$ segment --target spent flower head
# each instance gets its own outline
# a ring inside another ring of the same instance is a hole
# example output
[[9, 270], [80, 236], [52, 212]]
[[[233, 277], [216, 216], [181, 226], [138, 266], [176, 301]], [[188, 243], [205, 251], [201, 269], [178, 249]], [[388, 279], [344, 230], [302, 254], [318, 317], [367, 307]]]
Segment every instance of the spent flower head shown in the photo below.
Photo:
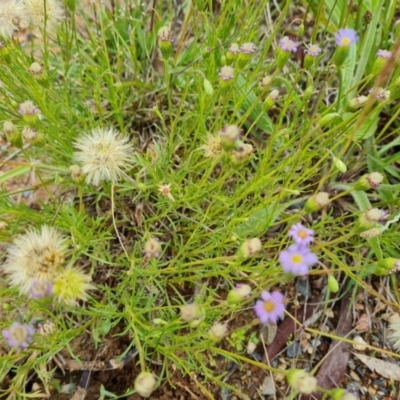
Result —
[[0, 39], [8, 40], [13, 36], [14, 31], [18, 30], [20, 25], [21, 21], [25, 19], [25, 11], [22, 2], [17, 0], [1, 0], [0, 5]]
[[297, 223], [297, 224], [291, 226], [290, 231], [289, 229], [288, 236], [290, 237], [299, 245], [309, 245], [314, 239], [314, 231], [308, 228], [304, 227], [301, 223]]
[[389, 341], [393, 347], [396, 351], [400, 351], [400, 318], [396, 318], [396, 319], [392, 321], [389, 325], [389, 333], [388, 337]]
[[234, 304], [243, 300], [250, 296], [251, 292], [251, 286], [247, 284], [237, 284], [234, 288], [229, 291], [227, 297], [227, 302], [231, 304]]
[[279, 255], [279, 260], [281, 264], [284, 271], [288, 273], [292, 273], [294, 275], [298, 275], [302, 276], [307, 275], [311, 266], [317, 263], [318, 259], [316, 255], [312, 252], [306, 246], [297, 244], [293, 244], [286, 250], [281, 251]]
[[2, 331], [3, 336], [11, 347], [18, 347], [27, 348], [32, 339], [34, 333], [34, 329], [30, 326], [26, 324], [22, 324], [18, 322], [14, 322], [11, 327]]
[[221, 79], [223, 81], [228, 81], [234, 78], [234, 70], [232, 67], [228, 66], [223, 66], [220, 70], [219, 74], [218, 75]]
[[86, 183], [97, 186], [104, 181], [110, 181], [113, 183], [119, 180], [124, 169], [131, 167], [133, 149], [128, 137], [122, 136], [118, 131], [113, 128], [104, 129], [98, 128], [92, 130], [90, 134], [84, 134], [75, 142], [74, 147], [78, 150], [74, 155], [74, 160], [81, 165], [83, 173], [86, 175]]
[[145, 398], [148, 398], [156, 388], [156, 380], [154, 376], [151, 372], [144, 371], [139, 374], [136, 378], [134, 384], [135, 389], [139, 395]]
[[351, 45], [355, 44], [359, 39], [357, 32], [353, 29], [349, 28], [345, 28], [343, 29], [339, 29], [339, 30], [335, 35], [335, 41], [338, 47], [348, 47]]
[[158, 31], [157, 35], [161, 43], [162, 42], [168, 42], [173, 43], [173, 40], [169, 26], [162, 26]]
[[32, 116], [36, 115], [40, 113], [38, 106], [35, 106], [32, 101], [28, 100], [20, 104], [19, 107], [18, 111], [20, 115], [24, 116], [27, 115]]
[[72, 306], [76, 305], [78, 300], [86, 301], [88, 296], [88, 291], [95, 288], [95, 286], [91, 284], [91, 277], [85, 273], [79, 268], [73, 267], [70, 265], [58, 274], [54, 281], [53, 288], [53, 292], [58, 302]]
[[240, 52], [243, 54], [251, 54], [255, 52], [256, 51], [256, 47], [253, 43], [249, 42], [247, 43], [245, 43], [240, 46]]
[[386, 100], [390, 98], [390, 96], [391, 92], [388, 90], [383, 89], [385, 88], [380, 87], [376, 87], [369, 90], [370, 95], [375, 97], [378, 100]]
[[43, 28], [45, 25], [53, 27], [59, 25], [64, 18], [64, 11], [59, 1], [55, 0], [23, 0], [25, 10], [28, 18], [31, 23], [39, 28]]
[[200, 146], [200, 147], [203, 151], [204, 156], [207, 158], [216, 158], [218, 157], [222, 154], [223, 150], [221, 144], [221, 138], [219, 134], [215, 135], [207, 134], [206, 140], [205, 144]]
[[257, 300], [254, 309], [256, 315], [260, 320], [262, 324], [275, 323], [284, 316], [285, 304], [285, 298], [283, 294], [277, 291], [271, 293], [267, 291], [263, 291], [261, 295], [262, 300]]
[[321, 49], [318, 45], [309, 43], [311, 44], [309, 46], [305, 51], [305, 53], [311, 56], [316, 57], [320, 54], [322, 50]]
[[215, 341], [219, 341], [225, 338], [228, 334], [228, 328], [227, 324], [217, 323], [217, 322], [209, 329], [208, 334], [211, 340]]
[[305, 371], [298, 369], [289, 369], [286, 375], [286, 378], [291, 387], [295, 390], [302, 394], [310, 394], [315, 391], [316, 391], [317, 387], [317, 379]]
[[171, 192], [171, 184], [167, 184], [163, 185], [161, 184], [159, 185], [158, 186], [158, 190], [161, 194], [169, 199], [169, 200], [174, 201], [176, 201], [175, 200]]
[[238, 54], [241, 50], [241, 49], [237, 43], [233, 43], [229, 46], [228, 50], [228, 54], [229, 53], [232, 55]]
[[156, 238], [152, 237], [148, 239], [144, 245], [144, 250], [145, 256], [150, 259], [153, 255], [156, 259], [157, 258], [159, 257], [162, 249], [160, 243]]
[[12, 285], [18, 287], [21, 293], [27, 294], [31, 289], [35, 281], [43, 281], [53, 283], [55, 278], [59, 272], [66, 250], [66, 244], [65, 240], [57, 230], [52, 227], [46, 226], [42, 226], [41, 231], [31, 230], [22, 235], [17, 236], [7, 250], [7, 258], [4, 264], [0, 268], [9, 278]]

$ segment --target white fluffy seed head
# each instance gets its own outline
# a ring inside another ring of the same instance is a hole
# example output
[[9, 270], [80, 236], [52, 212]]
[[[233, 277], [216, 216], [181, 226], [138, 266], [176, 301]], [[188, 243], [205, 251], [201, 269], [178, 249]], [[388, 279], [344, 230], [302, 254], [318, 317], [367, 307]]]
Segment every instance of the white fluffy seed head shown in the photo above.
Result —
[[78, 151], [74, 153], [74, 161], [81, 165], [82, 170], [86, 177], [85, 179], [88, 184], [98, 185], [104, 181], [116, 182], [120, 179], [123, 169], [128, 168], [132, 163], [133, 149], [128, 137], [123, 137], [120, 133], [112, 128], [104, 129], [99, 128], [91, 131], [91, 133], [82, 135], [75, 143], [74, 146]]
[[0, 38], [6, 40], [11, 38], [15, 30], [18, 30], [21, 22], [26, 20], [26, 16], [25, 11], [23, 5], [20, 1], [14, 0], [0, 0]]
[[52, 227], [46, 226], [42, 226], [41, 231], [31, 230], [21, 235], [17, 236], [7, 250], [7, 258], [4, 264], [0, 268], [8, 277], [12, 286], [17, 286], [22, 294], [28, 294], [35, 281], [43, 281], [52, 283], [62, 265], [67, 247], [65, 239], [61, 236], [60, 232]]
[[64, 16], [64, 11], [60, 3], [56, 0], [24, 0], [23, 2], [28, 20], [35, 26], [42, 28], [46, 25], [47, 26], [56, 26], [63, 20]]

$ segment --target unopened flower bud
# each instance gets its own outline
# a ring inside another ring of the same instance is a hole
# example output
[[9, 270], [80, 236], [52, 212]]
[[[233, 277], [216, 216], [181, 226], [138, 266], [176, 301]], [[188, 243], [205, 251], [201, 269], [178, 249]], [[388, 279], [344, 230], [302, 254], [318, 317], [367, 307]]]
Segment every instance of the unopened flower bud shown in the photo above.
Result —
[[141, 372], [136, 378], [134, 384], [135, 389], [140, 396], [147, 398], [152, 394], [156, 387], [156, 380], [154, 376], [151, 372]]
[[305, 204], [304, 209], [306, 212], [314, 212], [326, 207], [329, 203], [330, 202], [329, 198], [329, 194], [326, 192], [320, 192], [318, 193], [313, 195], [308, 198]]
[[353, 186], [355, 190], [366, 190], [373, 189], [375, 190], [379, 188], [383, 181], [383, 176], [381, 173], [377, 172], [373, 172], [362, 176]]
[[228, 328], [226, 324], [216, 323], [209, 329], [208, 334], [211, 340], [215, 341], [219, 341], [223, 339], [227, 336], [228, 332]]
[[328, 125], [331, 125], [337, 118], [341, 117], [339, 113], [328, 113], [321, 117], [319, 121], [319, 125], [320, 127], [324, 127]]
[[35, 62], [33, 63], [32, 63], [28, 70], [28, 71], [34, 78], [40, 82], [45, 82], [47, 79], [47, 74], [44, 68], [43, 64], [37, 63], [39, 62]]
[[203, 80], [203, 85], [205, 92], [208, 96], [212, 96], [214, 92], [213, 86], [212, 86], [211, 82], [206, 79]]
[[335, 277], [333, 275], [329, 275], [327, 281], [328, 286], [329, 290], [333, 293], [337, 293], [339, 289], [339, 284]]
[[14, 146], [18, 148], [22, 148], [23, 146], [22, 137], [21, 135], [14, 124], [10, 121], [5, 121], [3, 124], [3, 131], [6, 136], [7, 141], [11, 143]]
[[290, 386], [296, 391], [302, 394], [310, 394], [317, 390], [317, 379], [305, 371], [298, 369], [290, 369], [286, 374], [286, 378]]
[[264, 111], [265, 112], [271, 109], [271, 108], [275, 103], [277, 99], [278, 101], [279, 95], [279, 90], [277, 90], [275, 89], [270, 92], [264, 101], [263, 109]]
[[262, 244], [259, 238], [253, 238], [251, 239], [247, 239], [243, 242], [238, 251], [237, 255], [239, 259], [245, 259], [259, 252], [262, 248]]
[[254, 149], [252, 145], [250, 144], [243, 144], [239, 146], [237, 150], [232, 150], [230, 154], [230, 158], [234, 166], [241, 166], [245, 165], [253, 158], [254, 154]]
[[235, 148], [237, 142], [240, 136], [241, 131], [239, 127], [236, 125], [226, 125], [220, 132], [220, 137], [221, 141], [220, 143], [222, 147], [225, 151], [229, 151]]
[[84, 178], [84, 174], [80, 166], [78, 165], [71, 165], [69, 168], [69, 169], [71, 176], [72, 179], [77, 182], [83, 182]]
[[391, 258], [387, 258], [382, 260], [378, 261], [377, 266], [373, 273], [376, 275], [387, 275], [394, 272], [398, 271], [400, 267], [400, 259]]
[[159, 30], [157, 35], [159, 40], [158, 41], [160, 49], [162, 56], [164, 59], [168, 59], [168, 58], [172, 52], [173, 48], [172, 47], [173, 39], [171, 35], [171, 31], [169, 27], [168, 26], [164, 26], [159, 29]]
[[332, 160], [334, 165], [341, 173], [345, 173], [347, 171], [347, 167], [345, 163], [338, 158], [332, 155]]
[[349, 108], [353, 108], [353, 109], [362, 107], [368, 100], [368, 97], [363, 95], [361, 95], [351, 99], [349, 103]]
[[314, 87], [312, 85], [308, 85], [305, 91], [304, 92], [303, 98], [305, 102], [308, 102], [312, 95], [313, 95], [314, 91]]
[[331, 399], [334, 400], [358, 400], [358, 398], [356, 396], [349, 392], [343, 389], [337, 388], [338, 389], [333, 389], [330, 393]]
[[160, 256], [161, 250], [161, 246], [158, 240], [157, 239], [152, 237], [153, 238], [148, 239], [144, 245], [144, 251], [147, 258], [151, 258], [153, 255], [156, 259]]
[[183, 321], [189, 323], [191, 327], [195, 327], [197, 326], [204, 320], [205, 316], [205, 312], [202, 306], [198, 304], [194, 303], [184, 305], [180, 307], [180, 316]]
[[249, 296], [251, 292], [251, 288], [250, 285], [244, 284], [238, 284], [235, 288], [229, 291], [227, 297], [227, 302], [230, 304], [235, 304], [240, 302]]
[[300, 36], [303, 36], [305, 28], [303, 21], [299, 26], [298, 29], [297, 33], [299, 37]]
[[260, 81], [259, 85], [259, 89], [263, 91], [266, 90], [270, 87], [272, 82], [272, 78], [270, 76], [266, 75], [265, 76], [264, 75]]

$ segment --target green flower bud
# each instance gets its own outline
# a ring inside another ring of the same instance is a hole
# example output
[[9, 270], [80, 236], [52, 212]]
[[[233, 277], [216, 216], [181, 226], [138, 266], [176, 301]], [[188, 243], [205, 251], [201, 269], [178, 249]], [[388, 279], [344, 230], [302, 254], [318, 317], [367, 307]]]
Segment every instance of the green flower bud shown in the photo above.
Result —
[[347, 167], [343, 161], [342, 161], [338, 158], [332, 155], [332, 160], [334, 165], [340, 172], [345, 173], [347, 171]]
[[328, 286], [329, 290], [333, 293], [337, 293], [339, 289], [339, 284], [335, 277], [333, 275], [329, 275], [327, 281]]
[[368, 100], [368, 97], [366, 96], [360, 95], [350, 100], [349, 105], [348, 103], [349, 108], [351, 108], [353, 109], [362, 107]]
[[243, 242], [238, 251], [237, 256], [240, 259], [246, 259], [262, 250], [262, 244], [259, 238], [253, 238], [251, 239], [247, 239]]
[[219, 73], [221, 90], [223, 94], [227, 94], [231, 88], [234, 81], [234, 76], [235, 72], [233, 68], [229, 66], [225, 66], [221, 68]]
[[264, 101], [263, 108], [264, 112], [265, 112], [271, 109], [271, 108], [279, 97], [279, 91], [275, 89], [270, 92]]
[[271, 77], [266, 75], [260, 80], [259, 87], [261, 91], [265, 91], [266, 90], [270, 87], [272, 82], [272, 78]]
[[203, 82], [203, 86], [205, 91], [207, 95], [212, 96], [214, 91], [213, 87], [211, 83], [211, 82], [206, 79], [204, 79]]
[[333, 123], [333, 121], [342, 116], [338, 113], [328, 113], [321, 117], [319, 121], [319, 125], [320, 127], [324, 127]]
[[304, 209], [306, 212], [314, 212], [318, 211], [322, 208], [324, 208], [328, 205], [330, 201], [329, 198], [329, 194], [326, 192], [320, 192], [313, 195], [308, 198], [305, 204]]
[[241, 133], [240, 128], [236, 125], [227, 125], [221, 130], [220, 134], [221, 144], [222, 148], [226, 151], [230, 151], [236, 147], [236, 143], [239, 139]]
[[314, 91], [314, 87], [312, 85], [308, 85], [305, 91], [304, 90], [304, 94], [303, 98], [305, 102], [308, 102], [312, 95]]
[[336, 66], [339, 68], [341, 67], [347, 58], [350, 50], [349, 46], [344, 46], [340, 47], [341, 46], [337, 47], [333, 56], [333, 60]]
[[374, 272], [375, 275], [387, 275], [391, 273], [396, 272], [400, 267], [400, 259], [391, 258], [387, 258], [382, 260], [378, 261], [377, 266]]
[[297, 31], [299, 37], [303, 36], [305, 28], [304, 23], [301, 23], [298, 28], [298, 33]]

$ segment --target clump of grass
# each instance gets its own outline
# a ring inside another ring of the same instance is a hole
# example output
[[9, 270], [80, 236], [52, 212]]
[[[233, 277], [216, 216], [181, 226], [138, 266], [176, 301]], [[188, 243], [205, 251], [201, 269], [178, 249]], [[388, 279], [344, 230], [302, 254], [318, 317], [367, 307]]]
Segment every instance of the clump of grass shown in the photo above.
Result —
[[[211, 2], [193, 2], [175, 14], [163, 1], [150, 13], [126, 0], [105, 8], [99, 2], [89, 3], [26, 0], [22, 2], [6, 1], [0, 11], [0, 87], [3, 139], [11, 151], [4, 155], [1, 200], [1, 240], [9, 247], [2, 266], [2, 318], [0, 325], [8, 342], [1, 342], [0, 381], [7, 382], [0, 395], [9, 398], [26, 398], [28, 380], [40, 381], [42, 393], [52, 389], [49, 361], [64, 348], [73, 353], [69, 342], [89, 330], [94, 344], [122, 334], [132, 339], [125, 352], [137, 347], [140, 374], [123, 395], [138, 392], [147, 397], [165, 380], [174, 386], [174, 368], [190, 377], [202, 373], [196, 383], [208, 398], [218, 397], [207, 388], [207, 381], [238, 391], [213, 370], [212, 358], [221, 356], [237, 363], [248, 363], [273, 373], [287, 373], [248, 357], [241, 342], [253, 342], [260, 322], [272, 324], [284, 316], [286, 287], [298, 276], [323, 275], [345, 291], [347, 283], [371, 289], [365, 279], [372, 274], [387, 275], [395, 270], [400, 258], [395, 224], [398, 220], [398, 131], [400, 69], [397, 58], [400, 38], [391, 22], [396, 2], [384, 9], [380, 0], [370, 24], [363, 23], [364, 1], [356, 13], [335, 2], [308, 5], [315, 18], [310, 23], [304, 14], [300, 32], [291, 16], [296, 5], [286, 1], [281, 10], [271, 10], [268, 2], [240, 4], [232, 0], [215, 9]], [[307, 371], [292, 371], [287, 374], [293, 393], [311, 391], [322, 390]], [[12, 34], [28, 27], [34, 37], [22, 45]], [[383, 210], [385, 217], [363, 222], [373, 209]], [[39, 187], [47, 191], [46, 201], [34, 200]], [[392, 275], [392, 291], [398, 302], [397, 278]], [[235, 325], [238, 315], [245, 315], [246, 323]], [[335, 391], [335, 398], [349, 398], [347, 393]], [[52, 323], [43, 341], [43, 325]], [[240, 346], [231, 346], [240, 331]], [[29, 296], [30, 290], [38, 291], [45, 296]], [[304, 61], [295, 57], [305, 48]], [[22, 192], [27, 202], [15, 199]], [[32, 184], [22, 180], [30, 174]], [[268, 18], [259, 12], [266, 7]], [[289, 246], [288, 235], [296, 242]]]

